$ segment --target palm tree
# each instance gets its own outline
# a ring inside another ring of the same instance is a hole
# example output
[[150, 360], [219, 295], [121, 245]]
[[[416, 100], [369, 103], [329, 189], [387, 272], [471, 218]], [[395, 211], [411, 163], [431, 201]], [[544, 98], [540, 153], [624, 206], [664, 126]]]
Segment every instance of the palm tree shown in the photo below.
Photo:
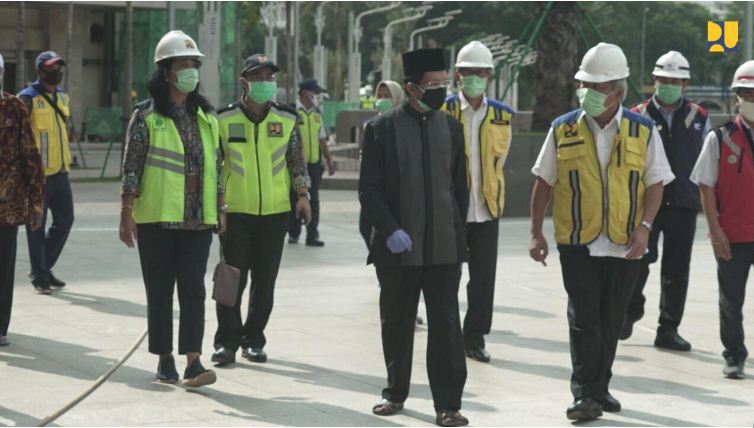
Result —
[[[574, 91], [573, 78], [577, 65], [576, 13], [578, 5], [574, 2], [553, 2], [537, 41], [537, 49], [538, 53], [535, 66], [536, 92], [536, 101], [534, 107], [531, 130], [547, 130], [552, 120], [558, 116], [570, 110]], [[540, 12], [545, 4], [541, 3]]]

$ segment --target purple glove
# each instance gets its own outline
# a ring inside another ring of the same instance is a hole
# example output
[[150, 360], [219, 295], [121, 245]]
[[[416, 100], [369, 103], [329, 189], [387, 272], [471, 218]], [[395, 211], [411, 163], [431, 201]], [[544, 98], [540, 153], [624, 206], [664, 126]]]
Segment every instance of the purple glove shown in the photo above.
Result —
[[410, 251], [412, 247], [412, 243], [411, 239], [407, 233], [403, 229], [398, 229], [390, 235], [387, 240], [386, 244], [389, 250], [394, 254], [398, 254], [403, 252]]

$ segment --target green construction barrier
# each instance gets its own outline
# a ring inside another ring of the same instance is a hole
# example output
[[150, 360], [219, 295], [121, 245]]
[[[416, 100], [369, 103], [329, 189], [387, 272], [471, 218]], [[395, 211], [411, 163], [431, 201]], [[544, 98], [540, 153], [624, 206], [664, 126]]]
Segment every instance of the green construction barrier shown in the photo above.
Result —
[[321, 107], [321, 109], [325, 126], [329, 128], [333, 128], [335, 127], [337, 115], [342, 111], [353, 110], [360, 110], [360, 102], [327, 101], [323, 101]]

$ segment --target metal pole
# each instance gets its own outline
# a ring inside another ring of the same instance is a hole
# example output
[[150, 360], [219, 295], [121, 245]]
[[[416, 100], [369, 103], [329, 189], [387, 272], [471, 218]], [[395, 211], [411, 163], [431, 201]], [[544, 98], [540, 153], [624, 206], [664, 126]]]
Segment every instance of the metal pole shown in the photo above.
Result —
[[[235, 36], [235, 70], [240, 70], [242, 66], [243, 61], [241, 47], [242, 34], [241, 15], [241, 10], [243, 6], [243, 3], [236, 3], [236, 9]], [[241, 95], [241, 88], [237, 83], [234, 87], [234, 98], [238, 99]]]
[[327, 2], [321, 2], [317, 9], [315, 19], [315, 25], [317, 36], [317, 42], [314, 51], [314, 78], [319, 82], [324, 82], [325, 86], [327, 86], [325, 72], [324, 73], [325, 59], [324, 48], [322, 45], [322, 34], [325, 23], [323, 8]]
[[[71, 55], [72, 41], [73, 29], [74, 7], [73, 2], [69, 0], [67, 11], [67, 22], [66, 45], [66, 55], [65, 57], [66, 61], [71, 62]], [[65, 76], [65, 85], [66, 91], [70, 91], [69, 84], [69, 77], [71, 73], [67, 72], [64, 76]]]
[[[123, 89], [121, 98], [122, 102], [122, 129], [121, 160], [120, 164], [122, 164], [126, 142], [126, 133], [132, 102], [131, 98], [132, 76], [133, 54], [133, 4], [129, 0], [126, 4], [126, 43], [124, 65]], [[103, 167], [103, 175], [104, 173], [104, 165]]]
[[293, 41], [291, 31], [292, 17], [291, 2], [285, 2], [286, 18], [286, 32], [287, 38], [286, 49], [287, 61], [286, 98], [286, 102], [290, 104], [293, 100], [292, 93], [293, 81], [295, 73], [293, 69]]
[[750, 0], [745, 3], [744, 38], [744, 60], [749, 60], [753, 59], [754, 27], [754, 6]]
[[359, 95], [358, 93], [361, 82], [361, 57], [359, 44], [362, 35], [361, 20], [366, 16], [391, 10], [401, 5], [401, 2], [394, 2], [389, 5], [365, 11], [359, 14], [353, 22], [353, 26], [349, 32], [349, 39], [353, 38], [352, 44], [353, 52], [353, 70], [354, 74], [349, 78], [349, 102], [359, 102]]
[[383, 37], [384, 47], [382, 67], [382, 80], [391, 80], [392, 52], [392, 32], [391, 25], [389, 24], [387, 25], [384, 31]]
[[26, 45], [25, 40], [25, 2], [18, 2], [18, 13], [16, 27], [17, 33], [16, 48], [17, 50], [16, 57], [17, 55], [16, 64], [17, 69], [16, 74], [16, 92], [18, 92], [26, 86], [27, 76], [26, 66], [25, 47]]
[[300, 78], [299, 62], [300, 44], [300, 22], [299, 18], [300, 6], [301, 2], [295, 2], [293, 12], [294, 10], [294, 23], [293, 27], [294, 39], [294, 46], [293, 61], [294, 65], [293, 70], [293, 87], [296, 88], [298, 87], [298, 82]]
[[641, 48], [640, 61], [641, 63], [640, 68], [639, 87], [640, 91], [644, 84], [645, 62], [645, 57], [646, 35], [646, 14], [649, 9], [645, 7], [642, 12], [642, 29]]
[[168, 19], [168, 31], [171, 31], [175, 29], [175, 3], [172, 1], [168, 1], [167, 3]]
[[[353, 11], [350, 11], [348, 18], [348, 74], [347, 97], [344, 98], [349, 102], [354, 102], [358, 101], [358, 80], [356, 77], [356, 71], [354, 41], [355, 24]], [[356, 96], [356, 100], [354, 100], [354, 93]]]

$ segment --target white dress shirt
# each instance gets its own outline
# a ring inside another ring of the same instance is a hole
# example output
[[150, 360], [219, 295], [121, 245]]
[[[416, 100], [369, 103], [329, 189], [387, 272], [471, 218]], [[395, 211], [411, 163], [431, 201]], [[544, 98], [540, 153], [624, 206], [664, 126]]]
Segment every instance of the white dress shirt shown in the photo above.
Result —
[[[661, 138], [656, 128], [653, 127], [647, 150], [643, 180], [645, 187], [649, 187], [657, 183], [662, 182], [664, 186], [675, 179], [664, 151]], [[613, 147], [613, 140], [619, 129], [619, 125], [622, 118], [622, 108], [619, 108], [615, 116], [604, 128], [600, 128], [596, 121], [587, 115], [586, 120], [594, 139], [602, 172], [603, 180], [606, 179], [606, 168], [610, 160]], [[556, 146], [553, 129], [551, 127], [534, 166], [531, 171], [535, 175], [543, 179], [549, 185], [553, 187], [557, 180], [557, 169]], [[587, 246], [591, 256], [625, 258], [629, 247], [612, 243], [603, 230], [596, 240]], [[581, 115], [585, 116], [583, 110]]]

